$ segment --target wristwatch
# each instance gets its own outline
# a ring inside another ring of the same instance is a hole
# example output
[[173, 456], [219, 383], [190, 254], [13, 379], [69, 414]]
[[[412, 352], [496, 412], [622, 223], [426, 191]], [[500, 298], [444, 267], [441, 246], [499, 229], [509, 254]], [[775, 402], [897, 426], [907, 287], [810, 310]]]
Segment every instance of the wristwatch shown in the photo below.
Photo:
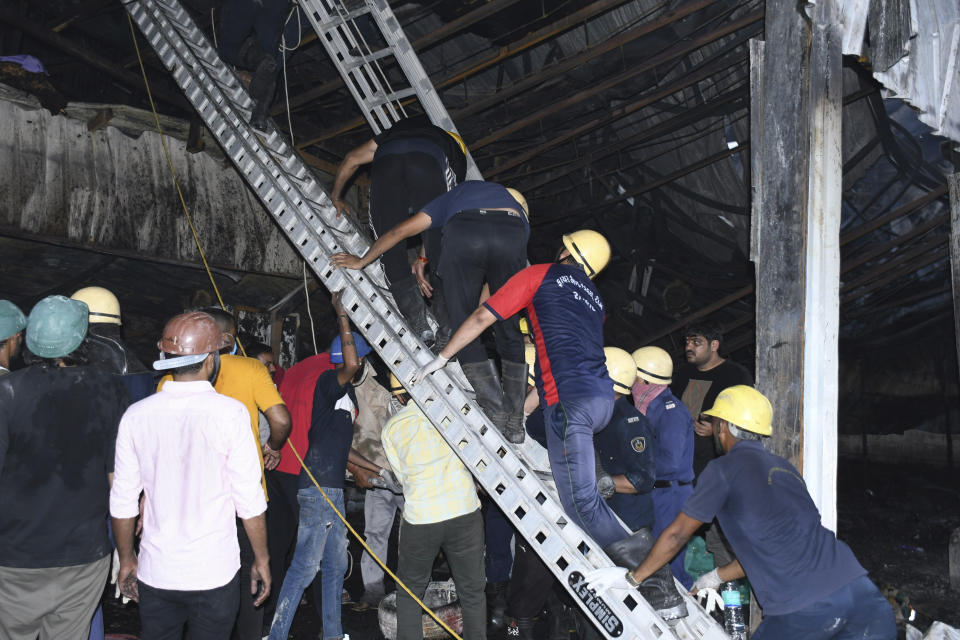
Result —
[[638, 588], [641, 584], [633, 577], [633, 571], [627, 570], [625, 577], [626, 582], [633, 588]]

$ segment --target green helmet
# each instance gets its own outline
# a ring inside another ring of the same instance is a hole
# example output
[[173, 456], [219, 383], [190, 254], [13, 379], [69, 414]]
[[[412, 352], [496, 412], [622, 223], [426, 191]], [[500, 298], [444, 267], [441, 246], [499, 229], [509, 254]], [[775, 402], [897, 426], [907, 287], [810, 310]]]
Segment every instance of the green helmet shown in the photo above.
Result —
[[86, 303], [58, 295], [45, 298], [36, 304], [31, 311], [28, 319], [26, 339], [27, 346], [32, 353], [43, 358], [58, 358], [71, 354], [81, 343], [87, 333], [89, 309]]
[[7, 300], [0, 300], [0, 341], [8, 339], [23, 330], [27, 323], [26, 318], [21, 310], [14, 304]]

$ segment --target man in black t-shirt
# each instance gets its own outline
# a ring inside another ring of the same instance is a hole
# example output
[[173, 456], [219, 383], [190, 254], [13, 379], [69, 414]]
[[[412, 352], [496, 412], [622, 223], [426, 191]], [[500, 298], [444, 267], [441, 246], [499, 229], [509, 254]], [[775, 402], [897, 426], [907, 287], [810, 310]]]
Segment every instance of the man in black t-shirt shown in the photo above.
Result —
[[381, 480], [389, 478], [393, 481], [388, 488], [399, 489], [390, 472], [384, 470], [351, 449], [355, 418], [358, 412], [356, 396], [351, 382], [363, 364], [363, 358], [372, 350], [361, 336], [353, 334], [343, 305], [341, 291], [333, 294], [332, 304], [337, 316], [339, 332], [330, 349], [330, 361], [336, 367], [322, 373], [315, 383], [308, 446], [300, 476], [297, 498], [300, 508], [296, 547], [291, 564], [284, 577], [269, 634], [271, 640], [286, 639], [296, 611], [304, 591], [322, 568], [321, 582], [323, 637], [343, 637], [340, 614], [343, 579], [347, 569], [348, 544], [346, 527], [334, 510], [345, 513], [343, 492], [347, 461], [379, 475]]
[[687, 363], [674, 374], [671, 390], [687, 407], [695, 420], [694, 473], [697, 478], [709, 461], [717, 457], [713, 436], [713, 428], [709, 419], [701, 415], [703, 411], [711, 407], [721, 391], [729, 387], [742, 384], [752, 386], [752, 377], [744, 366], [720, 356], [719, 350], [723, 340], [722, 330], [715, 324], [705, 323], [700, 325], [690, 325], [684, 331], [685, 355]]
[[[688, 326], [684, 331], [685, 355], [687, 363], [674, 375], [671, 390], [687, 407], [694, 418], [694, 453], [693, 468], [696, 480], [710, 461], [718, 457], [719, 453], [715, 448], [713, 427], [710, 418], [701, 414], [713, 405], [720, 392], [729, 387], [740, 385], [753, 386], [752, 377], [744, 366], [720, 356], [719, 350], [723, 340], [722, 329], [716, 324], [707, 322]], [[710, 524], [704, 533], [708, 551], [714, 555], [717, 562], [725, 564], [735, 559], [716, 524]]]
[[[337, 170], [331, 197], [340, 214], [349, 209], [342, 197], [343, 188], [361, 165], [370, 164], [370, 219], [375, 237], [383, 234], [419, 211], [428, 203], [465, 179], [466, 167], [466, 149], [458, 135], [433, 125], [425, 115], [404, 119], [348, 153]], [[435, 294], [432, 307], [440, 325], [448, 325], [442, 303], [437, 301], [442, 293], [441, 288], [429, 285], [422, 274], [426, 262], [440, 263], [440, 229], [433, 229], [424, 234], [425, 253], [416, 261], [417, 278], [413, 278], [404, 243], [395, 246], [380, 257], [393, 296], [400, 311], [420, 338], [431, 345], [435, 338], [427, 323], [426, 306], [421, 295]]]
[[40, 300], [31, 312], [27, 323], [25, 360], [29, 366], [0, 377], [0, 539], [0, 638], [87, 638], [94, 611], [105, 586], [112, 548], [107, 533], [109, 483], [113, 473], [115, 440], [120, 419], [130, 401], [121, 379], [85, 365], [81, 345], [88, 330], [88, 305], [57, 295]]

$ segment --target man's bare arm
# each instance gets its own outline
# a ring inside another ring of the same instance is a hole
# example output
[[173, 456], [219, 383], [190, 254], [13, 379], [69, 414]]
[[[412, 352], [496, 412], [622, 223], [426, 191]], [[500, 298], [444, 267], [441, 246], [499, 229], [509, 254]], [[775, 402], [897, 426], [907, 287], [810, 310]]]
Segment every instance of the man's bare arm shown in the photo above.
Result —
[[267, 547], [267, 537], [265, 519], [265, 514], [261, 514], [252, 518], [242, 519], [243, 526], [254, 552], [254, 561], [251, 567], [251, 576], [250, 593], [256, 595], [254, 605], [259, 606], [266, 600], [270, 593], [271, 587], [271, 576], [269, 566], [269, 555]]
[[378, 146], [374, 139], [370, 140], [347, 153], [337, 170], [331, 196], [332, 203], [336, 206], [339, 216], [349, 208], [342, 199], [342, 191], [344, 186], [362, 165], [372, 162], [375, 153]]
[[134, 534], [137, 518], [119, 518], [113, 517], [112, 526], [120, 564], [117, 580], [121, 593], [125, 596], [135, 601], [139, 600], [137, 581], [137, 572], [138, 562], [134, 550]]

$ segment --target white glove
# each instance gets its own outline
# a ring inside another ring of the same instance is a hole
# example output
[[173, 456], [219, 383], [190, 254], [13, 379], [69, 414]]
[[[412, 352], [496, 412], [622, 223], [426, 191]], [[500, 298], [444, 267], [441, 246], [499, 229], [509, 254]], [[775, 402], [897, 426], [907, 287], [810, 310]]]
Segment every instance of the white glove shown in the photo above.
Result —
[[621, 567], [604, 567], [587, 572], [584, 577], [585, 582], [589, 588], [593, 589], [598, 593], [612, 589], [629, 590], [633, 589], [627, 581], [625, 577], [628, 569]]
[[108, 584], [113, 584], [115, 587], [114, 597], [121, 600], [123, 604], [129, 603], [130, 599], [122, 595], [118, 579], [120, 566], [118, 551], [114, 549], [111, 562], [111, 569], [108, 581]]
[[711, 571], [700, 576], [695, 582], [691, 591], [700, 591], [706, 589], [716, 590], [721, 586], [722, 581], [719, 577], [717, 567]]
[[418, 369], [415, 373], [412, 380], [412, 384], [416, 385], [423, 381], [428, 375], [444, 367], [447, 363], [449, 359], [444, 357], [441, 355], [437, 355], [430, 363]]
[[[722, 598], [715, 589], [709, 587], [705, 587], [698, 590], [696, 596], [699, 602], [701, 601], [701, 606], [704, 606], [706, 613], [709, 614], [715, 609], [723, 611], [724, 605]], [[706, 598], [706, 604], [702, 603], [703, 598]]]

